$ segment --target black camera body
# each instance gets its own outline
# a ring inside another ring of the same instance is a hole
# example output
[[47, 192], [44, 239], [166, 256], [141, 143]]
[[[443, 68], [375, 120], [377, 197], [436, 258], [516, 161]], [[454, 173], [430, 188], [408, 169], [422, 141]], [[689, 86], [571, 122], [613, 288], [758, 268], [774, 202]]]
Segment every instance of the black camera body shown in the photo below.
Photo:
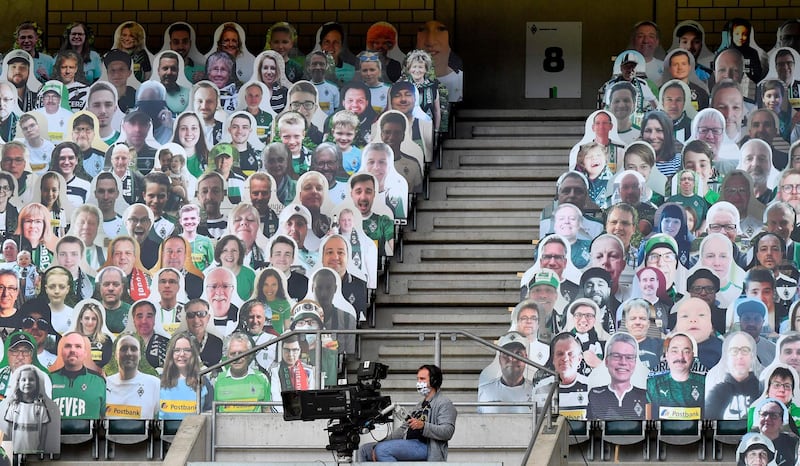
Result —
[[327, 389], [282, 391], [282, 399], [285, 421], [300, 420], [305, 421], [328, 419], [329, 444], [326, 449], [334, 451], [341, 456], [349, 456], [358, 448], [361, 433], [373, 429], [375, 424], [391, 422], [391, 411], [383, 412], [392, 404], [389, 396], [382, 396], [380, 392], [380, 380], [386, 378], [389, 366], [365, 360], [359, 366], [356, 383]]

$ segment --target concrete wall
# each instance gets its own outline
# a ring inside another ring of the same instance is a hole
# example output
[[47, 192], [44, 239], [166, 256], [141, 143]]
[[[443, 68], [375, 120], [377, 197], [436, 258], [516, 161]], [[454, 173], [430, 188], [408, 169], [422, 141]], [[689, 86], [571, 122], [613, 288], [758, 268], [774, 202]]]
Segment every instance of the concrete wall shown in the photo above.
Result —
[[[268, 414], [219, 415], [216, 422], [217, 445], [255, 446], [266, 448], [254, 449], [218, 450], [216, 460], [221, 462], [304, 461], [331, 460], [331, 452], [324, 450], [328, 441], [327, 432], [323, 431], [328, 421], [285, 422], [280, 415]], [[461, 414], [458, 418], [454, 437], [451, 441], [448, 462], [485, 462], [487, 458], [494, 462], [509, 464], [519, 464], [530, 439], [532, 428], [532, 418], [528, 416]], [[362, 443], [385, 437], [387, 426], [379, 426], [373, 432], [362, 436]], [[558, 447], [559, 441], [553, 440], [546, 444], [557, 453], [553, 455], [554, 459], [561, 457], [562, 452]], [[551, 466], [558, 464], [558, 460], [549, 462]], [[210, 417], [206, 424], [210, 429]], [[192, 460], [199, 461], [194, 455]], [[185, 442], [189, 437], [182, 437]], [[180, 447], [182, 451], [188, 448]]]

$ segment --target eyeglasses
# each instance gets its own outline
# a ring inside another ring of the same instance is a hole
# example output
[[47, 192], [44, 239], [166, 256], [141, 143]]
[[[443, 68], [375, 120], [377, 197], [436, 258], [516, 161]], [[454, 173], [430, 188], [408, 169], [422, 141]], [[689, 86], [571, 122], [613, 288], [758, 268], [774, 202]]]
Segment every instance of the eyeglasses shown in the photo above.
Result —
[[18, 291], [18, 287], [10, 286], [6, 286], [0, 285], [0, 295], [7, 293], [5, 292], [12, 293], [17, 293]]
[[31, 317], [27, 317], [22, 320], [22, 327], [25, 329], [32, 329], [35, 325], [41, 330], [46, 331], [50, 331], [50, 325], [48, 321], [42, 318], [35, 319]]
[[588, 313], [581, 313], [579, 312], [574, 314], [574, 318], [577, 320], [581, 320], [583, 319], [590, 320], [594, 320], [596, 316], [594, 315], [596, 314]]
[[793, 192], [800, 192], [800, 184], [795, 184], [797, 185], [782, 185], [779, 189], [784, 193], [789, 194]]
[[709, 224], [709, 230], [716, 233], [721, 232], [723, 229], [727, 232], [731, 232], [736, 231], [737, 226], [734, 224]]
[[614, 353], [609, 353], [609, 357], [612, 361], [619, 362], [623, 361], [630, 363], [635, 361], [636, 357], [636, 355], [630, 354], [624, 354], [613, 352]]
[[566, 256], [564, 255], [550, 254], [541, 255], [542, 261], [562, 261], [566, 260]]
[[650, 253], [647, 257], [647, 261], [652, 262], [656, 262], [660, 260], [667, 262], [672, 262], [676, 261], [677, 257], [675, 253], [671, 252], [667, 252], [665, 253]]
[[12, 348], [8, 350], [10, 354], [15, 355], [31, 355], [33, 351], [29, 348]]
[[765, 411], [767, 412], [759, 412], [759, 416], [762, 418], [766, 418], [768, 419], [775, 420], [780, 419], [780, 418], [782, 414], [780, 413], [769, 411]]
[[746, 188], [742, 187], [738, 188], [725, 188], [724, 192], [731, 195], [738, 194], [742, 195], [747, 193], [750, 191]]
[[150, 218], [148, 217], [143, 217], [139, 218], [131, 216], [126, 221], [132, 224], [146, 224], [150, 223]]
[[233, 288], [233, 285], [227, 284], [216, 284], [212, 285], [207, 285], [205, 289], [214, 291], [224, 290], [228, 290]]
[[519, 316], [518, 321], [523, 322], [539, 322], [539, 318], [537, 317], [520, 317]]
[[793, 385], [790, 383], [770, 382], [770, 387], [774, 389], [782, 389], [787, 391], [791, 391], [793, 389]]
[[689, 289], [690, 293], [701, 294], [707, 294], [716, 293], [716, 288], [712, 286], [694, 286]]
[[9, 192], [11, 191], [11, 187], [10, 186], [2, 185], [4, 186], [0, 186], [0, 192]]
[[712, 134], [715, 136], [719, 136], [723, 134], [723, 130], [724, 129], [720, 128], [699, 127], [698, 132], [702, 135], [706, 136], [710, 134]]
[[204, 318], [209, 315], [208, 311], [203, 310], [201, 311], [187, 311], [186, 314], [187, 318], [191, 319], [198, 318]]
[[298, 110], [302, 107], [305, 110], [311, 110], [315, 107], [316, 103], [312, 101], [304, 101], [300, 102], [294, 102], [290, 103], [290, 106], [292, 110]]
[[736, 356], [740, 355], [744, 356], [748, 356], [752, 354], [752, 349], [749, 347], [731, 347], [728, 349], [728, 353], [733, 356]]

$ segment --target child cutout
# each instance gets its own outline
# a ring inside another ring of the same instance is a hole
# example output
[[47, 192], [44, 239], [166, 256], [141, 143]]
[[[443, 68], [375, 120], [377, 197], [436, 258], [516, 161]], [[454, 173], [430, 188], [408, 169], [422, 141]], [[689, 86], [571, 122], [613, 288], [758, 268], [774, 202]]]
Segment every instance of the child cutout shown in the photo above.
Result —
[[311, 151], [304, 143], [306, 137], [307, 121], [299, 112], [290, 111], [283, 114], [277, 119], [275, 132], [281, 141], [287, 148], [291, 156], [291, 163], [294, 173], [301, 175], [309, 170]]
[[51, 171], [46, 173], [36, 181], [36, 189], [34, 195], [34, 202], [38, 202], [45, 206], [50, 214], [49, 224], [55, 236], [62, 237], [67, 230], [68, 222], [72, 212], [72, 207], [67, 199], [66, 184], [63, 177], [58, 173]]
[[22, 297], [22, 303], [35, 298], [37, 294], [41, 279], [36, 267], [31, 262], [31, 255], [29, 251], [22, 250], [17, 255], [17, 262], [12, 268], [20, 278]]
[[4, 435], [12, 439], [13, 450], [15, 454], [39, 454], [43, 453], [60, 454], [60, 431], [61, 417], [59, 408], [52, 400], [46, 389], [46, 383], [47, 375], [40, 369], [30, 364], [19, 367], [11, 376], [11, 382], [7, 392], [9, 396], [0, 403], [0, 428]]
[[607, 208], [609, 204], [607, 193], [608, 182], [614, 177], [607, 163], [608, 152], [606, 147], [596, 142], [590, 142], [580, 147], [576, 160], [576, 170], [586, 175], [589, 182], [589, 197], [602, 208]]
[[351, 175], [359, 170], [361, 163], [361, 150], [353, 144], [359, 124], [359, 117], [354, 113], [347, 110], [340, 110], [334, 114], [331, 120], [331, 132], [330, 136], [342, 153], [342, 165], [347, 174]]

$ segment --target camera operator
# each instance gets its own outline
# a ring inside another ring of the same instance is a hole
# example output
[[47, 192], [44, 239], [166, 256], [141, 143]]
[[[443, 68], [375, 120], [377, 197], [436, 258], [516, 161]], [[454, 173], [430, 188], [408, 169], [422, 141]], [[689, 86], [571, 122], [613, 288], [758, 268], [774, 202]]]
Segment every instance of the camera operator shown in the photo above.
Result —
[[437, 365], [423, 365], [417, 371], [417, 391], [425, 398], [416, 405], [408, 419], [381, 442], [364, 444], [359, 450], [359, 461], [393, 462], [398, 461], [447, 461], [448, 442], [454, 434], [457, 412], [451, 401], [439, 392], [442, 382], [442, 371]]

